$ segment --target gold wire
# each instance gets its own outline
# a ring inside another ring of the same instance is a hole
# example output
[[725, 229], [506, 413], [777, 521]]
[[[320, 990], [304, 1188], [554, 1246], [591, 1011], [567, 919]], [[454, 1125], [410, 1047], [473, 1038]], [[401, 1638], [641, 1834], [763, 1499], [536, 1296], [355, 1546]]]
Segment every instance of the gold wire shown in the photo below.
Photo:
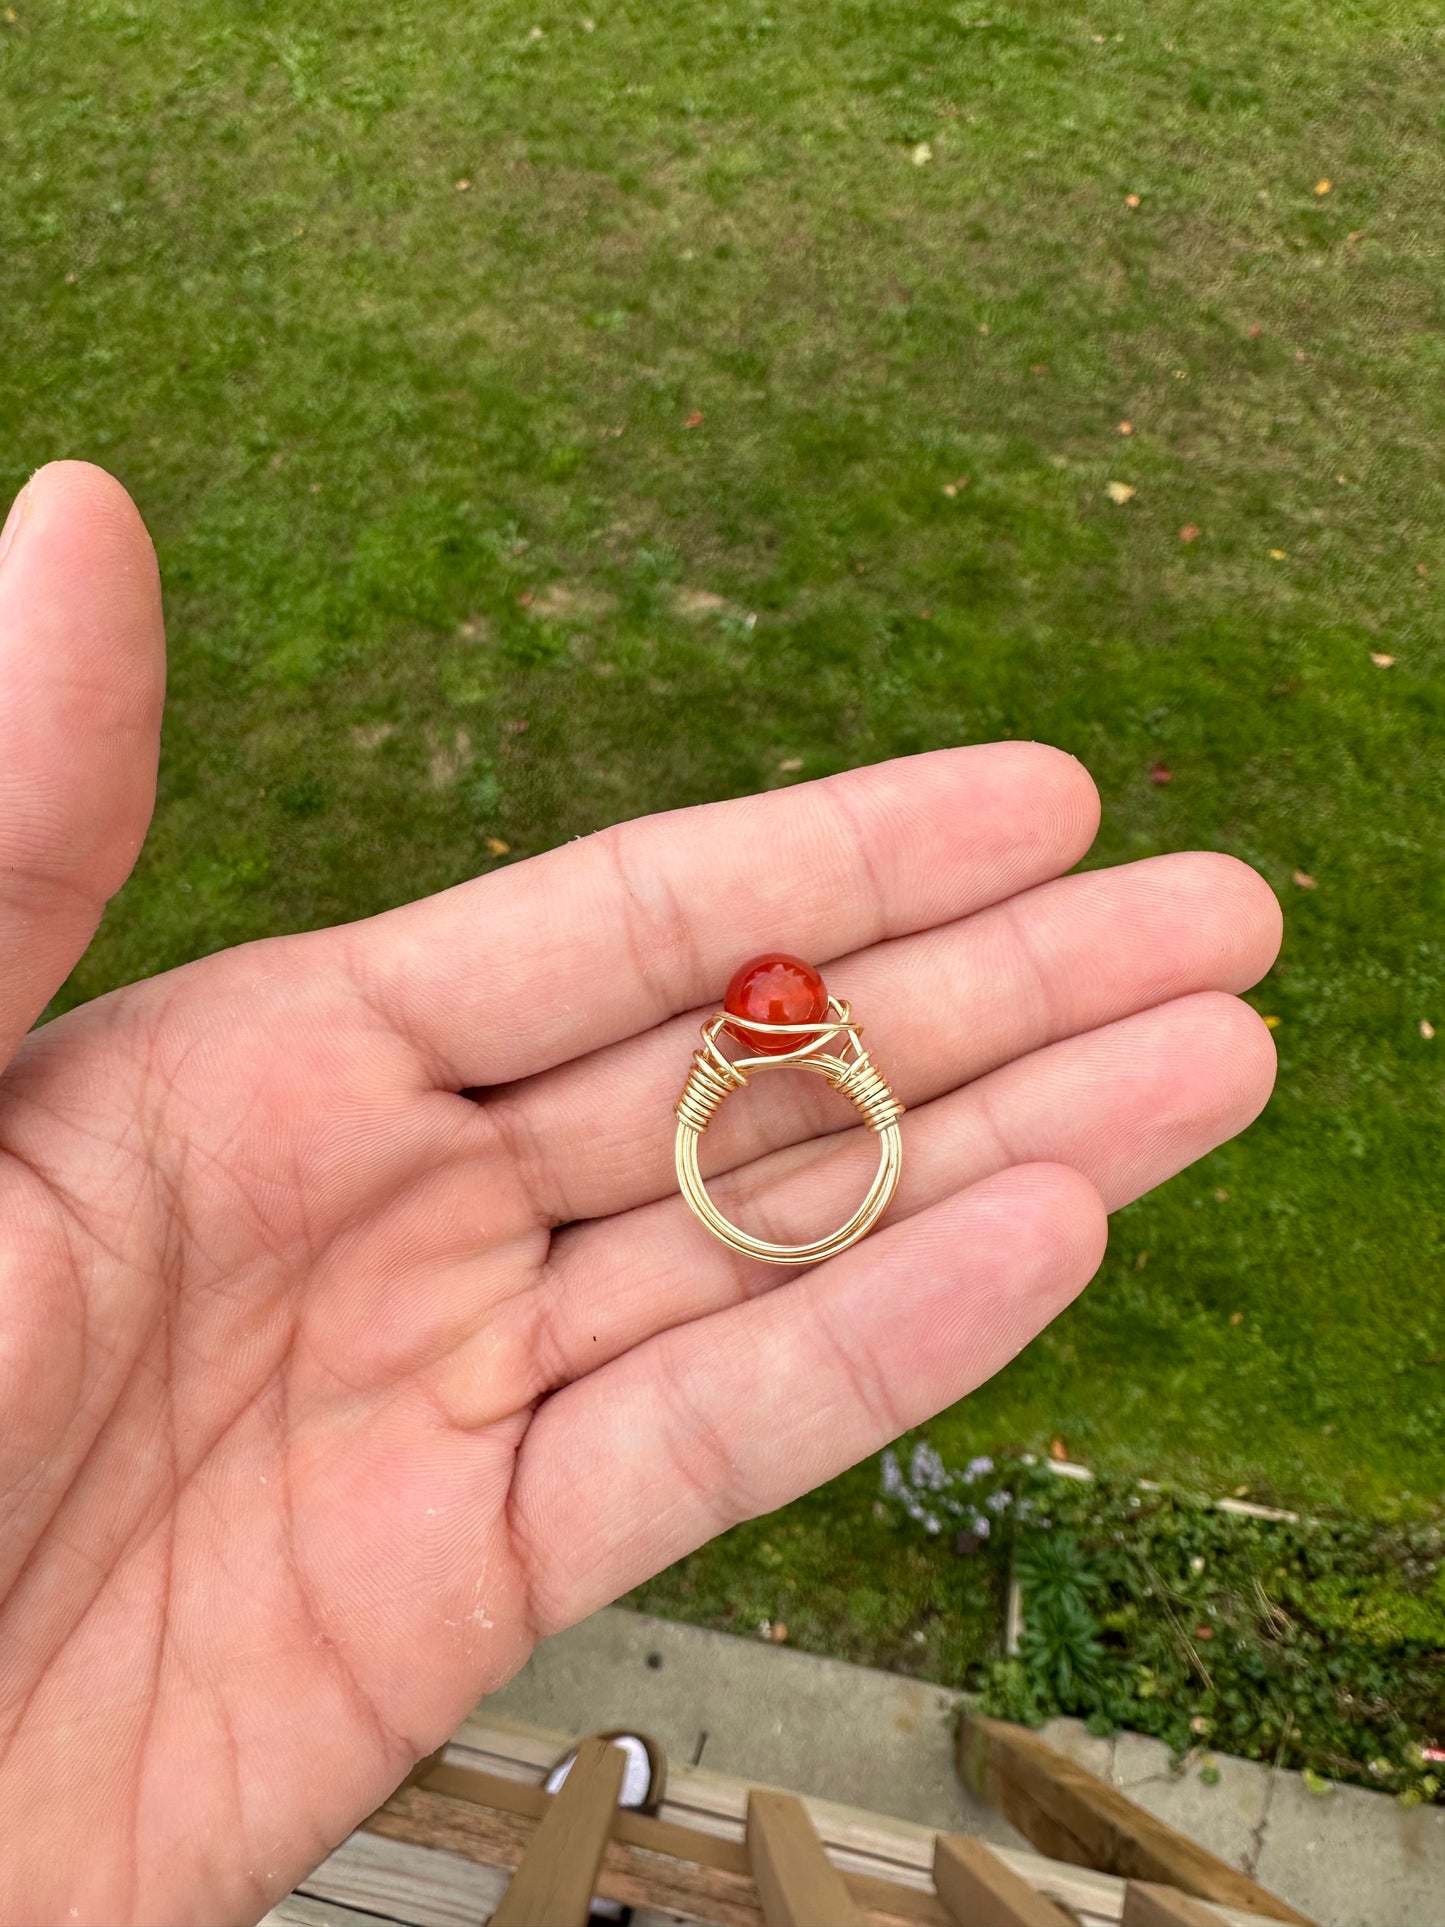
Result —
[[[745, 1025], [722, 1011], [707, 1021], [677, 1105], [676, 1166], [681, 1193], [697, 1217], [720, 1240], [738, 1253], [772, 1264], [792, 1266], [819, 1262], [846, 1249], [872, 1229], [894, 1197], [901, 1171], [901, 1137], [896, 1124], [904, 1110], [861, 1042], [861, 1027], [853, 1022], [848, 1004], [830, 996], [827, 1019], [813, 1024], [780, 1025], [749, 1021]], [[849, 1220], [835, 1232], [807, 1243], [786, 1246], [753, 1237], [732, 1224], [714, 1204], [700, 1175], [698, 1142], [728, 1094], [746, 1085], [753, 1072], [792, 1067], [819, 1072], [836, 1091], [849, 1098], [880, 1142], [879, 1166], [867, 1195]], [[735, 1039], [741, 1031], [799, 1038], [797, 1046], [786, 1053], [730, 1059], [722, 1052], [718, 1037], [725, 1031]], [[851, 1057], [825, 1053], [823, 1046], [842, 1033]]]

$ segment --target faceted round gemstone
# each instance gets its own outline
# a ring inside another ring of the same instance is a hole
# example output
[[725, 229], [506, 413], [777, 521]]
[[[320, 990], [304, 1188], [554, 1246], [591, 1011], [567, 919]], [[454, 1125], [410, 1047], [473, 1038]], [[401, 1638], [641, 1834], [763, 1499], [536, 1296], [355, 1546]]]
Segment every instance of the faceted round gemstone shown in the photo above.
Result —
[[[828, 996], [820, 973], [804, 960], [786, 953], [767, 953], [744, 962], [729, 981], [724, 1007], [730, 1016], [765, 1023], [790, 1024], [821, 1022], [827, 1011]], [[739, 1027], [736, 1033], [744, 1044], [759, 1054], [782, 1055], [808, 1041], [802, 1037], [750, 1032]]]

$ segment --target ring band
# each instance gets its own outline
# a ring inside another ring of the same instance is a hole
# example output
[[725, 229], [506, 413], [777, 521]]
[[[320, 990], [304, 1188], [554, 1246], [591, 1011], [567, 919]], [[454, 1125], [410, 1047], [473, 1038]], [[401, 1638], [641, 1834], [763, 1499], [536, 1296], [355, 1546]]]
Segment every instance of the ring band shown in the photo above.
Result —
[[[681, 1193], [696, 1216], [722, 1242], [738, 1253], [770, 1264], [796, 1266], [816, 1263], [839, 1253], [864, 1236], [877, 1223], [894, 1196], [901, 1172], [902, 1144], [897, 1121], [904, 1111], [865, 1049], [847, 1003], [829, 995], [824, 1017], [811, 1022], [769, 1023], [748, 1015], [744, 1026], [736, 1012], [723, 1009], [702, 1025], [702, 1040], [677, 1103], [676, 1166]], [[780, 1068], [810, 1070], [821, 1074], [832, 1088], [853, 1101], [865, 1124], [879, 1137], [880, 1157], [873, 1183], [857, 1211], [836, 1231], [805, 1244], [783, 1245], [756, 1238], [733, 1225], [715, 1206], [702, 1180], [697, 1154], [700, 1140], [727, 1095], [746, 1085], [755, 1072]], [[718, 1042], [724, 1032], [744, 1043], [767, 1036], [779, 1039], [766, 1054], [729, 1059]], [[824, 1046], [841, 1035], [847, 1056], [825, 1052]]]

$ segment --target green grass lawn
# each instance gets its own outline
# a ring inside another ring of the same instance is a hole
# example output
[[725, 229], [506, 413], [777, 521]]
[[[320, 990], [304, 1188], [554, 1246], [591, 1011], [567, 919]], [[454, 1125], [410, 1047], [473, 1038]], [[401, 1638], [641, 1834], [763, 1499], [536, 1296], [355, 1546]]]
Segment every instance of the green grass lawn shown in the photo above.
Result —
[[[103, 461], [132, 488], [156, 535], [167, 585], [173, 673], [157, 820], [138, 870], [55, 1008], [233, 941], [365, 914], [616, 819], [957, 741], [1039, 736], [1078, 753], [1106, 798], [1100, 864], [1197, 844], [1230, 849], [1266, 873], [1287, 910], [1285, 956], [1254, 1001], [1279, 1021], [1280, 1092], [1249, 1136], [1120, 1216], [1100, 1279], [1024, 1356], [932, 1432], [949, 1456], [1052, 1438], [1099, 1467], [1377, 1509], [1445, 1495], [1441, 597], [1445, 581], [1445, 8], [1004, 0], [662, 0], [474, 7], [13, 0], [0, 21], [1, 484], [60, 454]], [[877, 1609], [875, 1472], [866, 1469], [694, 1564], [692, 1591], [766, 1612], [778, 1561], [808, 1574], [823, 1644]]]

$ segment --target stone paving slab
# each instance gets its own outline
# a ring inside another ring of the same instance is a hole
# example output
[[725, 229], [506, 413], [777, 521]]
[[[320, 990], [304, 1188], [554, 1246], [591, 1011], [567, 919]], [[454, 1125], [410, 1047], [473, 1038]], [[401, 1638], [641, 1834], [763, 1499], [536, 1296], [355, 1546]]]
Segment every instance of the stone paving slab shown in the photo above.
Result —
[[1407, 1810], [1389, 1795], [1351, 1786], [1335, 1786], [1326, 1794], [1311, 1793], [1296, 1773], [1274, 1774], [1274, 1784], [1255, 1874], [1263, 1884], [1288, 1893], [1297, 1906], [1324, 1921], [1362, 1927], [1441, 1927], [1445, 1920], [1445, 1808], [1430, 1805]]
[[1159, 1818], [1255, 1878], [1327, 1927], [1445, 1927], [1445, 1810], [1437, 1806], [1405, 1809], [1389, 1795], [1351, 1786], [1334, 1786], [1321, 1795], [1308, 1791], [1300, 1775], [1215, 1753], [1207, 1757], [1221, 1778], [1212, 1786], [1200, 1778], [1201, 1759], [1176, 1774], [1168, 1747], [1146, 1736], [1123, 1732], [1112, 1740], [1096, 1737], [1078, 1720], [1054, 1720], [1042, 1730], [1042, 1737]]
[[1180, 1774], [1171, 1770], [1172, 1754], [1164, 1742], [1125, 1731], [1115, 1738], [1111, 1772], [1113, 1784], [1150, 1814], [1203, 1845], [1235, 1867], [1258, 1875], [1255, 1865], [1270, 1799], [1271, 1769], [1256, 1762], [1211, 1754], [1209, 1763], [1220, 1776], [1218, 1783], [1205, 1783], [1196, 1764]]
[[[572, 1733], [633, 1722], [656, 1734], [673, 1758], [707, 1767], [1015, 1847], [1027, 1845], [1006, 1821], [968, 1794], [954, 1771], [952, 1733], [962, 1696], [928, 1683], [797, 1652], [788, 1648], [610, 1608], [542, 1645], [516, 1679], [485, 1703], [495, 1713]], [[1043, 1738], [1160, 1818], [1261, 1882], [1327, 1927], [1445, 1927], [1445, 1808], [1402, 1809], [1389, 1795], [1346, 1786], [1311, 1795], [1298, 1775], [1219, 1755], [1210, 1756], [1220, 1783], [1205, 1785], [1198, 1762], [1175, 1774], [1165, 1745], [1141, 1735], [1094, 1736], [1078, 1720], [1057, 1720], [1043, 1730]]]

